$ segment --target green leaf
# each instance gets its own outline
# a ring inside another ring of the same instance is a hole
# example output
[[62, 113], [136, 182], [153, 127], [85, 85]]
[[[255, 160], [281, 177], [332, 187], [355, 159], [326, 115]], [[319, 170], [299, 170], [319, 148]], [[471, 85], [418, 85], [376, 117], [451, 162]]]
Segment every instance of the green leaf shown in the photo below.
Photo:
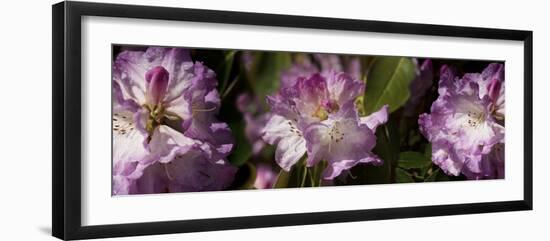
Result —
[[290, 53], [280, 52], [257, 52], [255, 56], [254, 65], [253, 63], [251, 74], [249, 81], [252, 86], [257, 96], [264, 96], [272, 93], [278, 89], [279, 85], [281, 72], [287, 69], [291, 64], [292, 58]]
[[416, 168], [420, 169], [430, 165], [431, 164], [431, 160], [422, 153], [409, 151], [407, 152], [401, 152], [399, 156], [398, 166], [405, 169], [411, 169]]
[[427, 144], [425, 148], [424, 155], [429, 158], [431, 159], [432, 153], [432, 147], [431, 143], [429, 144]]
[[245, 126], [244, 119], [240, 121], [235, 123], [228, 123], [231, 129], [235, 139], [235, 145], [233, 150], [228, 159], [230, 163], [236, 166], [240, 166], [247, 162], [247, 161], [252, 155], [252, 151], [251, 146], [248, 141], [244, 133]]
[[371, 67], [377, 58], [374, 56], [362, 56], [361, 58], [360, 56], [361, 62], [361, 68], [363, 71], [361, 74], [361, 80], [363, 81], [367, 81], [368, 73], [371, 69]]
[[396, 182], [399, 183], [410, 183], [414, 182], [414, 180], [411, 175], [406, 171], [400, 168], [396, 168], [395, 173], [396, 171]]
[[402, 57], [378, 57], [372, 65], [367, 78], [367, 87], [365, 93], [365, 99], [364, 103], [365, 107], [365, 111], [369, 114], [378, 110], [385, 104], [389, 104], [389, 111], [392, 112], [396, 110], [404, 104], [410, 96], [409, 89], [410, 82], [415, 78], [415, 66], [410, 58]]

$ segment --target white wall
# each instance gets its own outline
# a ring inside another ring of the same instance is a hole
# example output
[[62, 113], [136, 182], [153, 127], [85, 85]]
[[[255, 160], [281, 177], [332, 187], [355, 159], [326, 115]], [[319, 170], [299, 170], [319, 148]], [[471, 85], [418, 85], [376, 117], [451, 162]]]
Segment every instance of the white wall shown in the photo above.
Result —
[[[547, 121], [550, 116], [546, 104], [550, 103], [547, 99], [550, 82], [546, 74], [550, 40], [550, 26], [544, 1], [514, 1], [508, 4], [503, 1], [481, 1], [459, 0], [445, 2], [441, 1], [400, 0], [367, 1], [348, 0], [328, 1], [324, 4], [319, 1], [275, 0], [268, 1], [222, 0], [194, 0], [190, 1], [164, 0], [141, 0], [135, 1], [119, 0], [124, 3], [151, 3], [176, 4], [191, 8], [199, 8], [351, 18], [502, 28], [534, 30], [534, 191], [534, 211], [393, 220], [276, 228], [155, 236], [154, 240], [286, 240], [295, 240], [301, 238], [325, 240], [344, 239], [373, 240], [492, 240], [547, 239], [549, 235], [547, 230], [550, 211], [549, 179], [546, 174], [550, 167], [546, 153], [546, 136], [550, 134]], [[0, 60], [0, 139], [0, 240], [53, 240], [48, 233], [51, 228], [51, 15], [50, 5], [55, 1], [34, 0], [6, 1], [0, 9], [1, 54]], [[152, 237], [133, 237], [119, 240], [151, 240]]]

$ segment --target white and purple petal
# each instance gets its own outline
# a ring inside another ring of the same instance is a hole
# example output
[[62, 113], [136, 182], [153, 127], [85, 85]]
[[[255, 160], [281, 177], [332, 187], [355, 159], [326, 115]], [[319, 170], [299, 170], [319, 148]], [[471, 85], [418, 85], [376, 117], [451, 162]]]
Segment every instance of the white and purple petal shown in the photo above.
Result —
[[263, 134], [262, 138], [266, 142], [272, 145], [277, 145], [275, 156], [276, 161], [285, 171], [289, 171], [291, 167], [299, 161], [306, 152], [306, 143], [302, 133], [297, 127], [297, 123], [292, 120], [290, 120], [278, 115], [273, 115], [267, 123], [262, 132]]

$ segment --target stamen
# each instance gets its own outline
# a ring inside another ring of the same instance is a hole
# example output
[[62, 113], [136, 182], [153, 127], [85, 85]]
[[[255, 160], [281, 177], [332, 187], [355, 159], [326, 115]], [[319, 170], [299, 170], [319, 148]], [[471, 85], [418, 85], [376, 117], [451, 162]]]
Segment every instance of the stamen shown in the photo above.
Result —
[[467, 113], [468, 118], [467, 122], [467, 126], [475, 128], [485, 121], [485, 113], [481, 112], [469, 111]]
[[287, 121], [287, 125], [288, 124], [290, 128], [290, 132], [295, 133], [297, 136], [302, 137], [302, 134], [300, 130], [296, 127], [294, 125], [291, 121]]
[[198, 109], [193, 108], [192, 111], [195, 112], [207, 112], [215, 110], [217, 107], [215, 106], [207, 109], [200, 109], [196, 108]]

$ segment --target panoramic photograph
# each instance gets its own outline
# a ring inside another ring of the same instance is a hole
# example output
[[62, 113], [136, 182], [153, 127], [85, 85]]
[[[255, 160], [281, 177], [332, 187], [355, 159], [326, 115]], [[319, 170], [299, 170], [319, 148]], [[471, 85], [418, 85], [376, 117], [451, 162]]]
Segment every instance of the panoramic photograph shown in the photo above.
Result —
[[112, 196], [120, 195], [315, 187], [384, 184], [419, 183], [453, 181], [470, 181], [505, 178], [505, 125], [504, 62], [487, 60], [441, 59], [437, 58], [267, 51], [124, 45], [112, 45]]

